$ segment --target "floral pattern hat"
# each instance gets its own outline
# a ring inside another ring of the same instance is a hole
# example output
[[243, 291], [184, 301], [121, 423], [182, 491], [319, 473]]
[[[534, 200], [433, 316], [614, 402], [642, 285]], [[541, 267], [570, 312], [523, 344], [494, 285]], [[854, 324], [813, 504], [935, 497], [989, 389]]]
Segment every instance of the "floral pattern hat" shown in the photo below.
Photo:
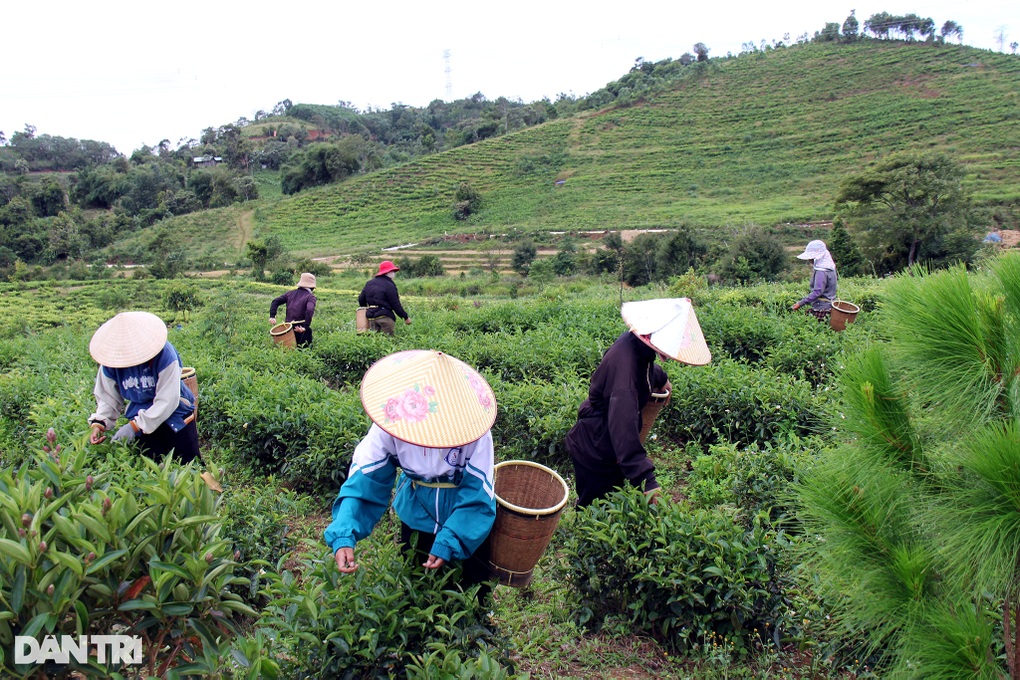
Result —
[[496, 402], [492, 389], [479, 373], [465, 363], [445, 353], [433, 350], [407, 350], [391, 354], [375, 362], [363, 376], [360, 393], [363, 407], [373, 422], [392, 436], [410, 443], [431, 448], [450, 448], [464, 445], [480, 438], [492, 427], [496, 417]]

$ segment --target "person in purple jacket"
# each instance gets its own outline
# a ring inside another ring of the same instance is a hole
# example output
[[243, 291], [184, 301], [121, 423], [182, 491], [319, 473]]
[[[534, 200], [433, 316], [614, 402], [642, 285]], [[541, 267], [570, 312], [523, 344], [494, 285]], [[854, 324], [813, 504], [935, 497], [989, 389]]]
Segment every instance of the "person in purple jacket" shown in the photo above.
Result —
[[195, 415], [195, 397], [181, 379], [182, 362], [175, 348], [167, 340], [167, 327], [159, 317], [147, 312], [133, 311], [118, 314], [103, 324], [92, 337], [88, 351], [99, 365], [93, 392], [98, 406], [89, 419], [91, 431], [90, 443], [97, 444], [105, 440], [107, 431], [114, 429], [121, 415], [128, 419], [112, 436], [113, 441], [137, 441], [145, 455], [157, 461], [170, 454], [183, 464], [200, 457]]
[[317, 300], [313, 292], [316, 287], [316, 279], [313, 274], [306, 272], [301, 274], [297, 288], [273, 299], [271, 303], [269, 312], [271, 325], [276, 325], [276, 316], [277, 310], [281, 304], [286, 306], [286, 312], [285, 321], [294, 324], [294, 331], [297, 347], [310, 347], [312, 343], [312, 330], [311, 325]]
[[833, 259], [824, 242], [820, 240], [812, 240], [807, 245], [804, 252], [796, 256], [799, 260], [812, 260], [812, 267], [811, 290], [807, 295], [792, 305], [792, 310], [797, 310], [806, 305], [810, 305], [808, 312], [820, 320], [828, 320], [832, 310], [832, 300], [836, 299], [838, 277]]

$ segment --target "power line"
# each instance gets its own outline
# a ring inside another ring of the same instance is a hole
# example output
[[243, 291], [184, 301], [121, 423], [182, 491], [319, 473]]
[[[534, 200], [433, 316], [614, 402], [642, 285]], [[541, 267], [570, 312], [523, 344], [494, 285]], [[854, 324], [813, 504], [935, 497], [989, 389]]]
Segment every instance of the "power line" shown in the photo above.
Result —
[[447, 101], [452, 101], [452, 86], [450, 60], [450, 49], [445, 49], [443, 54], [445, 66], [444, 70], [446, 78], [446, 97]]

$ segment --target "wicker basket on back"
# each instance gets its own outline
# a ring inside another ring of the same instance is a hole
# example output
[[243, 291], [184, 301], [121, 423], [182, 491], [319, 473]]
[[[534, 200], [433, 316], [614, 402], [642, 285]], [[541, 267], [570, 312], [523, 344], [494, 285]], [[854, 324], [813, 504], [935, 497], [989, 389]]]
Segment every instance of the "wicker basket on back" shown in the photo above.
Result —
[[640, 439], [643, 444], [646, 440], [660, 411], [669, 403], [671, 396], [671, 391], [667, 388], [660, 393], [653, 392], [641, 412], [642, 426], [640, 433]]
[[504, 585], [522, 587], [530, 583], [534, 569], [552, 537], [568, 497], [569, 489], [561, 476], [551, 469], [531, 461], [517, 460], [498, 463], [495, 468], [495, 491], [497, 502], [496, 518], [490, 536], [490, 575]]
[[194, 413], [197, 418], [198, 389], [196, 369], [192, 367], [183, 367], [181, 370], [181, 380], [188, 388], [192, 393], [195, 399], [195, 409]]

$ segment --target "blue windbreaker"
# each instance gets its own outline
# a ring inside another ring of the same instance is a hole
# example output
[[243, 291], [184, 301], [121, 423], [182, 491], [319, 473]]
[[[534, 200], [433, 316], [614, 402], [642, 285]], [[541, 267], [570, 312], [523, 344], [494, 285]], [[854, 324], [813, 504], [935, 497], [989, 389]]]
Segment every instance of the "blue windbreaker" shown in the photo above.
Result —
[[134, 420], [144, 434], [150, 434], [165, 422], [176, 433], [185, 426], [184, 420], [194, 411], [194, 396], [181, 379], [182, 363], [176, 349], [167, 341], [159, 354], [145, 364], [124, 368], [112, 368], [100, 366], [97, 374], [94, 392], [97, 402], [97, 411], [89, 418], [89, 422], [100, 421], [108, 431], [115, 426], [122, 410], [127, 419]]
[[[366, 436], [355, 449], [348, 478], [342, 486], [332, 509], [333, 520], [324, 533], [324, 539], [334, 553], [341, 547], [354, 547], [357, 541], [368, 536], [388, 507], [398, 468], [402, 471], [393, 503], [397, 516], [414, 530], [431, 533], [436, 537], [430, 554], [447, 561], [467, 559], [488, 536], [494, 522], [496, 509], [493, 482], [494, 455], [491, 431], [472, 443], [452, 449], [433, 449], [402, 442], [373, 424]], [[454, 484], [449, 489], [424, 486], [417, 482]]]

